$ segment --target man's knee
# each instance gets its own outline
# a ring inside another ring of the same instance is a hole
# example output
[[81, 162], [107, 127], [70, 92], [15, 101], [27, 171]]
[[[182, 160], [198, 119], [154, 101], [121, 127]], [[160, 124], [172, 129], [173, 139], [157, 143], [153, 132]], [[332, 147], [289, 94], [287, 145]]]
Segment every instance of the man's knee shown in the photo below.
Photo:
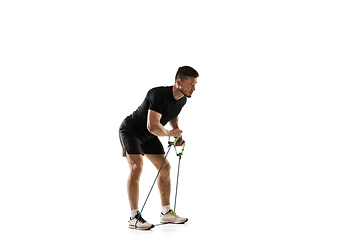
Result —
[[130, 167], [130, 173], [131, 177], [140, 177], [141, 173], [142, 173], [142, 169], [143, 167], [141, 163], [136, 163], [138, 164], [132, 164]]
[[143, 164], [142, 156], [140, 154], [139, 156], [135, 155], [130, 155], [127, 153], [126, 152], [126, 157], [129, 164], [130, 172], [130, 177], [137, 177], [139, 178], [142, 172]]
[[170, 163], [167, 161], [163, 164], [163, 166], [160, 172], [161, 175], [170, 175], [171, 167]]

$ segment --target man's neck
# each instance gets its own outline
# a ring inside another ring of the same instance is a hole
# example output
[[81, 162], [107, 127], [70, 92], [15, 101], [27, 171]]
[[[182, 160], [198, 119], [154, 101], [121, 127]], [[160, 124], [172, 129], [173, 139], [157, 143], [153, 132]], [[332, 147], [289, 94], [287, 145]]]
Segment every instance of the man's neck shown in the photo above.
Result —
[[174, 84], [172, 90], [174, 98], [177, 100], [181, 99], [184, 95]]

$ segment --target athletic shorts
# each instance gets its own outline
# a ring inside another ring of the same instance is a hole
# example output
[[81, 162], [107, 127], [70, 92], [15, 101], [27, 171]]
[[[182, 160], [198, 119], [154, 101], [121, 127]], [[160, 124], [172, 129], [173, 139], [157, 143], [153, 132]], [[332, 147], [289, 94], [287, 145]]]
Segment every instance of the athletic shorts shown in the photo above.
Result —
[[162, 144], [157, 136], [151, 135], [145, 135], [141, 134], [137, 131], [136, 131], [132, 125], [133, 124], [130, 116], [128, 116], [121, 124], [119, 131], [119, 135], [124, 157], [126, 156], [126, 152], [129, 154], [165, 154]]

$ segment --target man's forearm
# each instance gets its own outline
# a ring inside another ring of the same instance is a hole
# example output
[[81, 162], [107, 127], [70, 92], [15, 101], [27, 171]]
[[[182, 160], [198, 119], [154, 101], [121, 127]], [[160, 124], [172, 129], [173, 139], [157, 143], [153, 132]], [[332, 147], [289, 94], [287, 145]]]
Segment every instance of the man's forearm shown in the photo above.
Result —
[[162, 124], [160, 123], [161, 115], [162, 114], [155, 112], [157, 111], [149, 110], [148, 115], [148, 120], [147, 125], [148, 131], [154, 135], [159, 136], [177, 136], [183, 132], [179, 129], [174, 129], [171, 131], [166, 130]]
[[162, 124], [158, 123], [151, 123], [153, 124], [148, 124], [148, 126], [147, 126], [150, 133], [154, 134], [152, 135], [161, 136], [168, 136], [170, 135], [170, 131], [166, 130]]

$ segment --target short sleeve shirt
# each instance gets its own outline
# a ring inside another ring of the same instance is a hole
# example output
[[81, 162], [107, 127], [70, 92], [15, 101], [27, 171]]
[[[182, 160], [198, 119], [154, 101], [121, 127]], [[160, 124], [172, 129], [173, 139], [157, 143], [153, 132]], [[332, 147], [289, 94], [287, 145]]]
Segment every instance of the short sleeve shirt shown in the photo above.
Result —
[[153, 135], [148, 131], [147, 127], [148, 109], [152, 110], [162, 114], [160, 121], [160, 123], [164, 126], [171, 120], [178, 116], [182, 108], [186, 103], [188, 97], [184, 96], [178, 100], [175, 99], [173, 95], [172, 86], [166, 87], [157, 87], [149, 90], [142, 104], [138, 108], [131, 116], [134, 128], [141, 134], [148, 135]]

